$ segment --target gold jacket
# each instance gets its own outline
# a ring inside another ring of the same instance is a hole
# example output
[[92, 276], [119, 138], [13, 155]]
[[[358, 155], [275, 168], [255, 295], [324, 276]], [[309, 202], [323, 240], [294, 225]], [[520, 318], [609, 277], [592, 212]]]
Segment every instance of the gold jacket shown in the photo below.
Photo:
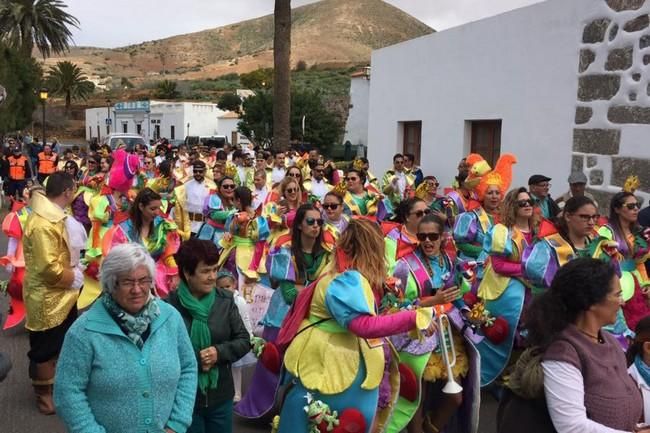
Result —
[[65, 225], [66, 215], [63, 210], [53, 203], [41, 193], [36, 193], [32, 198], [32, 211], [25, 224], [23, 240], [24, 240], [25, 274], [23, 295], [26, 311], [26, 329], [33, 331], [42, 331], [56, 327], [62, 323], [76, 304], [79, 292], [70, 288], [74, 278]]

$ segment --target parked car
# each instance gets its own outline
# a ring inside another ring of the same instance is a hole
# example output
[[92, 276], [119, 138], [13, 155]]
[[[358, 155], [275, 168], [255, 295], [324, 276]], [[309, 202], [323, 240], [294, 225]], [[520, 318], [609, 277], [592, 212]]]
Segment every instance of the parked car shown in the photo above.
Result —
[[215, 135], [213, 136], [187, 136], [185, 139], [185, 145], [191, 146], [199, 144], [204, 146], [211, 147], [223, 148], [225, 144], [229, 144], [228, 138], [224, 135]]
[[102, 144], [108, 144], [112, 150], [116, 150], [117, 144], [120, 140], [125, 143], [127, 152], [133, 150], [136, 144], [140, 144], [148, 149], [150, 147], [145, 141], [143, 137], [137, 134], [121, 133], [112, 133], [103, 138]]

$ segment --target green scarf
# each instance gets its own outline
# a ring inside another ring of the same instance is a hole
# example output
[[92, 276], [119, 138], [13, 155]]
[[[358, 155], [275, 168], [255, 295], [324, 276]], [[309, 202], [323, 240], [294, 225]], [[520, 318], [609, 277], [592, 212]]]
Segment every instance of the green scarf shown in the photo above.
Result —
[[[178, 298], [182, 306], [187, 309], [192, 317], [190, 332], [190, 337], [194, 350], [198, 352], [206, 348], [211, 346], [211, 334], [207, 321], [216, 297], [216, 291], [212, 290], [209, 294], [205, 295], [202, 299], [198, 299], [191, 294], [187, 285], [184, 281], [181, 281], [177, 291]], [[199, 388], [203, 394], [207, 394], [207, 389], [216, 389], [219, 375], [218, 369], [213, 367], [207, 372], [202, 371], [199, 366], [198, 382]]]

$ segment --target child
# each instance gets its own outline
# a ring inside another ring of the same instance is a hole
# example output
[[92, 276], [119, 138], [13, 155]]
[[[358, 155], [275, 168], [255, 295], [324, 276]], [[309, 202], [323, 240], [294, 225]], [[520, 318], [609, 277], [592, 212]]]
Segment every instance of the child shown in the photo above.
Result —
[[638, 322], [635, 330], [636, 335], [632, 344], [627, 351], [628, 372], [635, 381], [642, 394], [644, 405], [644, 417], [643, 421], [646, 425], [650, 423], [650, 316], [646, 316]]
[[[233, 293], [234, 300], [245, 327], [250, 335], [253, 336], [253, 328], [249, 317], [248, 304], [237, 289], [236, 281], [232, 273], [225, 271], [221, 271], [217, 274], [216, 287], [227, 290]], [[248, 352], [244, 357], [232, 364], [232, 373], [235, 391], [234, 402], [239, 402], [241, 398], [242, 376], [242, 367], [255, 363], [256, 359], [252, 352]]]

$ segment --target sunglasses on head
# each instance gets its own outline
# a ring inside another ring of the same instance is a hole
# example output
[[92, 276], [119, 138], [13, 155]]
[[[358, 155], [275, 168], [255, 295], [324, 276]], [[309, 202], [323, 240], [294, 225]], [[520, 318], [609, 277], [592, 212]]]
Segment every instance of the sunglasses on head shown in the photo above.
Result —
[[335, 203], [331, 203], [329, 204], [324, 204], [322, 205], [323, 209], [327, 209], [336, 210], [339, 206], [341, 204]]
[[224, 189], [228, 190], [231, 189], [235, 189], [235, 185], [233, 184], [223, 184], [221, 187]]
[[305, 223], [310, 226], [314, 226], [312, 225], [317, 224], [320, 226], [321, 226], [324, 224], [324, 220], [319, 218], [316, 218], [308, 217], [306, 218], [305, 219]]
[[433, 242], [438, 241], [440, 238], [440, 233], [437, 233], [432, 232], [428, 233], [417, 233], [417, 237], [418, 241], [423, 242], [428, 239], [429, 240]]
[[431, 209], [428, 209], [427, 207], [427, 209], [415, 211], [416, 212], [411, 212], [411, 214], [416, 216], [417, 218], [421, 218], [425, 215], [429, 215], [431, 213]]
[[533, 206], [533, 202], [531, 199], [527, 199], [525, 200], [518, 200], [517, 203], [518, 207], [523, 208], [531, 206]]
[[634, 203], [626, 203], [624, 206], [629, 210], [640, 209], [641, 206], [640, 203], [636, 202]]

